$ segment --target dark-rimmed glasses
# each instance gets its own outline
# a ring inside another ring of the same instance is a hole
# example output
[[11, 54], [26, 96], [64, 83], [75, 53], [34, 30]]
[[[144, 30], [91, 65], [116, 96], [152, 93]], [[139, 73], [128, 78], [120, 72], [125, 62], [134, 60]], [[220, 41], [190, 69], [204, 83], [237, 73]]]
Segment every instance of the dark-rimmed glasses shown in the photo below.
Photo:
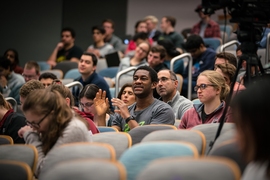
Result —
[[197, 85], [194, 87], [194, 91], [196, 91], [197, 92], [199, 88], [202, 90], [206, 89], [208, 86], [216, 86], [213, 84], [200, 84], [202, 85]]
[[93, 102], [81, 103], [80, 101], [80, 105], [83, 107], [88, 107], [88, 108], [92, 106], [94, 103]]
[[41, 122], [52, 112], [50, 111], [41, 119], [40, 119], [38, 123], [33, 122], [29, 122], [28, 120], [25, 121], [27, 125], [28, 125], [34, 128], [39, 129], [40, 127]]

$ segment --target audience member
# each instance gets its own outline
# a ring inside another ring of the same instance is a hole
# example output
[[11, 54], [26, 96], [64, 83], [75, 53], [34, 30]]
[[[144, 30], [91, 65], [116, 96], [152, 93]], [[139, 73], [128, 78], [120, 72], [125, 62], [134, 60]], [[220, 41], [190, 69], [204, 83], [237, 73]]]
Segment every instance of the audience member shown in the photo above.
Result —
[[90, 116], [81, 111], [76, 107], [74, 107], [74, 99], [72, 94], [69, 88], [62, 84], [58, 83], [54, 83], [49, 87], [50, 91], [54, 91], [54, 90], [59, 92], [66, 101], [67, 105], [76, 113], [86, 120], [88, 124], [89, 132], [90, 130], [92, 134], [100, 133], [99, 132], [97, 128], [92, 119], [93, 119], [93, 115], [90, 115]]
[[169, 69], [165, 63], [164, 65], [164, 61], [166, 56], [166, 51], [164, 47], [159, 45], [154, 45], [156, 46], [152, 46], [149, 52], [147, 57], [147, 61], [150, 67], [154, 69], [157, 73], [158, 72], [163, 69]]
[[[229, 92], [229, 87], [226, 83], [222, 75], [215, 71], [211, 70], [207, 70], [203, 72], [198, 76], [197, 84], [194, 89], [197, 93], [199, 99], [201, 103], [199, 104], [194, 104], [194, 107], [184, 113], [182, 120], [179, 126], [180, 129], [189, 129], [197, 125], [204, 124], [213, 123], [217, 123], [219, 122], [225, 108], [225, 100]], [[228, 109], [225, 119], [225, 122], [232, 122], [230, 109]]]
[[104, 42], [107, 43], [108, 43], [113, 46], [114, 50], [122, 52], [124, 51], [123, 48], [123, 43], [121, 39], [114, 34], [112, 33], [114, 33], [114, 29], [115, 25], [113, 21], [110, 19], [104, 19], [102, 23], [103, 27], [105, 30], [106, 31], [105, 36]]
[[40, 81], [36, 80], [31, 80], [27, 82], [20, 88], [19, 93], [19, 103], [22, 107], [23, 105], [25, 100], [28, 95], [33, 91], [37, 89], [44, 89], [45, 87]]
[[259, 45], [259, 48], [266, 48], [267, 46], [267, 37], [270, 32], [270, 22], [269, 24], [268, 22], [267, 27], [264, 27], [263, 32], [262, 38]]
[[63, 28], [61, 32], [61, 42], [59, 42], [53, 51], [51, 55], [47, 61], [47, 63], [51, 65], [51, 66], [55, 66], [58, 63], [67, 60], [75, 62], [78, 62], [83, 52], [81, 48], [80, 48], [74, 44], [75, 40], [75, 31], [71, 28]]
[[182, 53], [183, 46], [182, 46], [184, 42], [184, 37], [180, 34], [175, 31], [176, 19], [174, 17], [170, 16], [164, 16], [161, 21], [161, 25], [162, 33], [159, 38], [158, 40], [168, 39], [169, 40], [173, 43], [175, 47], [180, 48], [178, 49], [181, 50]]
[[[198, 35], [192, 35], [190, 36], [189, 36], [185, 44], [185, 48], [191, 55], [193, 59], [192, 76], [192, 89], [195, 87], [197, 78], [200, 73], [206, 70], [212, 70], [214, 69], [215, 55], [216, 55], [215, 51], [210, 48], [206, 48], [203, 39]], [[187, 97], [188, 77], [188, 73], [189, 65], [188, 65], [183, 75], [184, 79], [183, 81], [183, 85], [181, 94], [186, 97]], [[191, 92], [194, 93], [194, 92], [195, 91]]]
[[52, 73], [48, 72], [44, 72], [46, 73], [42, 73], [39, 77], [39, 81], [46, 87], [50, 86], [52, 84], [53, 80], [57, 79], [56, 75]]
[[121, 100], [117, 98], [112, 98], [113, 105], [117, 107], [115, 116], [112, 116], [113, 120], [112, 121], [112, 127], [116, 128], [120, 131], [128, 132], [129, 130], [139, 126], [153, 124], [168, 124], [173, 125], [175, 121], [175, 117], [173, 111], [169, 105], [153, 97], [153, 91], [156, 87], [158, 81], [157, 74], [151, 67], [147, 66], [139, 66], [135, 71], [133, 77], [133, 91], [136, 97], [136, 102], [130, 106], [126, 104]]
[[25, 83], [25, 81], [23, 77], [19, 74], [18, 74], [13, 71], [11, 61], [5, 57], [0, 57], [0, 87], [2, 91], [2, 93], [4, 97], [8, 97], [11, 91], [16, 87]]
[[8, 103], [0, 92], [0, 135], [6, 135], [10, 136], [15, 144], [19, 143], [24, 144], [24, 139], [18, 136], [18, 130], [22, 127], [26, 125], [25, 118], [25, 117], [18, 113], [14, 112], [14, 111], [9, 103], [9, 101]]
[[[23, 71], [22, 75], [23, 75], [25, 82], [27, 82], [31, 80], [38, 80], [40, 75], [40, 68], [37, 62], [33, 61], [28, 61], [25, 65]], [[7, 96], [12, 97], [18, 102], [16, 103], [20, 104], [20, 100], [19, 93], [20, 89], [24, 84], [25, 83], [21, 84], [12, 89], [9, 95]]]
[[78, 142], [90, 142], [92, 139], [87, 126], [88, 125], [81, 117], [75, 116], [63, 97], [58, 92], [54, 90], [52, 91], [46, 88], [32, 91], [27, 97], [22, 107], [25, 117], [26, 117], [28, 126], [25, 126], [18, 131], [19, 136], [24, 138], [26, 144], [31, 144], [37, 147], [39, 157], [35, 174], [37, 178], [42, 169], [42, 165], [44, 160], [49, 152], [53, 149], [61, 145], [69, 143]]
[[117, 98], [121, 100], [126, 104], [129, 106], [133, 104], [134, 102], [135, 104], [136, 98], [136, 97], [134, 93], [132, 88], [132, 84], [131, 83], [127, 83], [123, 85], [120, 90], [118, 94]]
[[[111, 95], [109, 89], [109, 87], [107, 83], [102, 76], [99, 75], [95, 72], [98, 60], [96, 56], [92, 53], [85, 52], [81, 57], [79, 62], [78, 65], [78, 69], [81, 75], [80, 77], [74, 80], [75, 81], [79, 81], [83, 86], [84, 87], [88, 84], [93, 84], [97, 85], [100, 89], [105, 90], [109, 101], [111, 100]], [[75, 100], [75, 105], [78, 105], [78, 101], [79, 93], [80, 93], [78, 88], [76, 89], [77, 88], [73, 89], [73, 96], [75, 97], [76, 101]], [[111, 107], [112, 109], [110, 110], [113, 110], [112, 105]]]
[[101, 26], [93, 26], [92, 29], [92, 35], [94, 42], [94, 44], [89, 46], [87, 50], [87, 52], [95, 54], [98, 58], [105, 58], [105, 55], [110, 53], [114, 51], [114, 50], [113, 46], [109, 44], [104, 42], [106, 32], [104, 28]]
[[152, 39], [153, 41], [157, 41], [161, 33], [157, 28], [158, 23], [158, 19], [154, 16], [153, 15], [149, 15], [145, 17], [144, 20], [145, 21], [147, 25], [148, 37]]
[[[95, 108], [97, 108], [96, 107], [94, 103], [94, 99], [96, 98], [96, 94], [98, 93], [100, 89], [97, 85], [93, 84], [87, 84], [81, 92], [79, 96], [79, 103], [80, 107], [85, 114], [88, 115], [90, 115], [94, 118], [92, 118], [96, 126], [102, 126], [103, 124], [101, 125], [98, 123], [106, 119], [106, 126], [111, 126], [111, 122], [110, 117], [111, 112], [109, 106], [105, 106], [106, 112], [106, 114], [98, 114]], [[106, 94], [105, 92], [104, 94]]]
[[269, 153], [270, 149], [270, 146], [268, 146], [268, 141], [270, 137], [270, 133], [269, 128], [270, 124], [269, 117], [269, 104], [270, 100], [269, 87], [270, 89], [269, 76], [263, 80], [257, 82], [251, 85], [244, 91], [235, 96], [231, 104], [231, 108], [233, 113], [233, 119], [236, 125], [236, 138], [240, 149], [245, 160], [249, 163], [244, 172], [242, 176], [242, 180], [266, 180], [270, 178], [270, 165], [269, 167], [270, 157]]
[[[175, 57], [179, 55], [180, 55], [180, 53], [173, 44], [170, 40], [164, 39], [165, 40], [160, 40], [156, 43], [159, 45], [163, 46], [166, 50], [166, 55], [164, 63], [169, 69], [171, 65], [171, 60]], [[182, 76], [184, 69], [184, 62], [182, 60], [178, 60], [174, 63], [174, 66], [173, 71], [177, 74], [181, 74]]]
[[[135, 39], [142, 39], [147, 42], [151, 44], [152, 44], [152, 39], [150, 38], [149, 37], [147, 41], [145, 36], [144, 38], [144, 33], [146, 33], [146, 37], [148, 33], [147, 29], [147, 25], [145, 21], [144, 20], [140, 20], [136, 22], [135, 27], [135, 33], [133, 38], [129, 42], [127, 47], [125, 51], [125, 55], [128, 56], [129, 53], [134, 51], [139, 43], [138, 41], [136, 45], [136, 41], [133, 40]], [[136, 37], [136, 36], [138, 33], [142, 33], [141, 34]]]
[[236, 69], [237, 65], [237, 59], [232, 53], [226, 52], [219, 52], [221, 53], [217, 53], [215, 59], [215, 65], [218, 64], [223, 64], [227, 63], [232, 64]]
[[13, 71], [18, 74], [22, 74], [23, 72], [23, 68], [19, 66], [20, 62], [19, 61], [19, 56], [17, 50], [13, 49], [8, 49], [4, 52], [4, 56], [11, 61]]
[[193, 103], [188, 99], [180, 95], [179, 91], [177, 90], [178, 84], [179, 83], [177, 79], [176, 74], [170, 70], [162, 70], [158, 72], [158, 83], [156, 88], [159, 95], [161, 96], [162, 100], [171, 106], [175, 114], [175, 118], [181, 120], [182, 117], [187, 110], [193, 107]]
[[220, 28], [219, 24], [214, 21], [210, 18], [210, 14], [203, 14], [205, 13], [201, 10], [203, 9], [202, 5], [199, 5], [195, 10], [195, 12], [197, 12], [201, 20], [196, 24], [193, 27], [191, 31], [191, 34], [195, 34], [199, 35], [203, 38], [221, 38], [220, 32]]

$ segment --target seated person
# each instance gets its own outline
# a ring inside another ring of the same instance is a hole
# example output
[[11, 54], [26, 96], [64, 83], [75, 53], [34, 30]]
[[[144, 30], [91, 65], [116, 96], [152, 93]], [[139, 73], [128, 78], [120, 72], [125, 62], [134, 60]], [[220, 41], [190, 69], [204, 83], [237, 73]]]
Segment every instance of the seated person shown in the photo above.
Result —
[[[225, 100], [228, 94], [230, 89], [225, 80], [223, 76], [219, 73], [215, 71], [211, 70], [207, 70], [203, 72], [198, 76], [197, 84], [194, 89], [197, 93], [199, 99], [201, 103], [199, 104], [194, 104], [194, 107], [185, 112], [182, 118], [182, 120], [179, 126], [180, 129], [189, 129], [200, 124], [217, 123], [219, 122], [225, 108]], [[225, 119], [225, 122], [232, 122], [230, 110], [228, 109]]]
[[[180, 51], [178, 51], [174, 45], [170, 40], [164, 39], [165, 40], [160, 40], [156, 43], [162, 46], [166, 49], [166, 55], [164, 63], [169, 69], [171, 65], [171, 60], [175, 57], [179, 55], [180, 55]], [[183, 60], [178, 60], [174, 63], [173, 72], [177, 74], [181, 74], [182, 76], [184, 69], [184, 64]]]
[[105, 30], [102, 26], [96, 26], [92, 27], [92, 34], [94, 42], [94, 44], [89, 46], [87, 50], [87, 52], [93, 53], [94, 54], [99, 58], [105, 58], [105, 55], [111, 53], [115, 51], [112, 45], [109, 44], [104, 42], [105, 36], [106, 31]]
[[9, 101], [8, 103], [0, 92], [0, 135], [6, 135], [10, 136], [13, 140], [13, 141], [16, 145], [18, 143], [23, 144], [25, 143], [23, 138], [18, 136], [18, 131], [23, 127], [26, 125], [26, 121], [25, 117], [18, 113], [14, 111], [9, 103]]
[[[193, 90], [196, 84], [197, 79], [200, 73], [206, 70], [213, 70], [215, 61], [216, 52], [210, 48], [206, 48], [206, 47], [202, 38], [198, 35], [190, 35], [187, 39], [186, 43], [185, 44], [185, 48], [191, 55], [193, 59], [192, 74], [192, 88], [191, 92]], [[189, 66], [188, 64], [183, 75], [184, 80], [183, 81], [183, 85], [181, 94], [186, 97], [187, 97], [188, 85], [188, 74]]]
[[56, 75], [52, 73], [48, 72], [44, 72], [46, 73], [42, 73], [39, 77], [39, 81], [46, 87], [50, 86], [52, 84], [53, 80], [57, 79]]
[[112, 127], [116, 128], [120, 131], [128, 132], [130, 130], [139, 126], [147, 125], [152, 124], [166, 124], [173, 125], [175, 122], [175, 118], [174, 113], [171, 107], [167, 104], [153, 97], [153, 91], [156, 87], [158, 81], [157, 74], [151, 67], [147, 66], [139, 66], [135, 71], [133, 75], [133, 90], [136, 97], [136, 102], [130, 106], [126, 104], [121, 100], [117, 98], [112, 98], [113, 105], [117, 107], [115, 111], [116, 115], [112, 116]]
[[129, 106], [136, 102], [136, 97], [134, 93], [132, 88], [132, 84], [131, 83], [127, 83], [123, 85], [120, 90], [118, 94], [117, 98], [121, 100], [127, 105]]
[[159, 45], [154, 45], [156, 46], [152, 46], [149, 52], [147, 57], [147, 61], [150, 67], [154, 69], [157, 73], [158, 72], [163, 69], [169, 69], [166, 64], [164, 64], [166, 53], [166, 51], [164, 47]]
[[220, 28], [219, 24], [214, 21], [210, 18], [210, 14], [204, 14], [203, 10], [202, 12], [203, 7], [200, 4], [195, 10], [195, 12], [197, 12], [201, 20], [196, 24], [193, 27], [191, 31], [191, 34], [195, 34], [199, 35], [203, 38], [221, 38], [220, 32]]
[[82, 49], [75, 45], [75, 31], [71, 28], [63, 28], [61, 32], [61, 42], [59, 42], [53, 51], [51, 55], [47, 61], [47, 63], [53, 67], [58, 63], [67, 60], [74, 62], [78, 62], [83, 52]]
[[227, 52], [219, 52], [221, 53], [217, 53], [215, 59], [215, 65], [220, 64], [227, 64], [225, 63], [232, 64], [236, 69], [237, 67], [237, 59], [234, 54]]
[[17, 74], [13, 71], [11, 61], [5, 57], [0, 57], [0, 87], [3, 93], [2, 93], [4, 97], [8, 97], [11, 91], [18, 86], [19, 86], [25, 83], [25, 80], [22, 75], [18, 74]]
[[4, 56], [11, 61], [13, 71], [18, 74], [22, 74], [23, 72], [23, 68], [19, 66], [19, 56], [17, 50], [13, 49], [8, 49], [4, 52]]

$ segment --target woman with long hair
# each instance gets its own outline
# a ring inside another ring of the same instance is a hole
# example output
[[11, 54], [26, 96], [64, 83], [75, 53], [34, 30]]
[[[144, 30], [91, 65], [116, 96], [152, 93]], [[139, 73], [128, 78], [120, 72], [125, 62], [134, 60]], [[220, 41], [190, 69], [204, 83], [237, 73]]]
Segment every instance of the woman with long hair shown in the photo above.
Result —
[[122, 100], [123, 102], [129, 106], [133, 104], [136, 100], [136, 97], [134, 93], [132, 88], [132, 84], [130, 83], [125, 83], [127, 84], [123, 85], [118, 94], [117, 98]]
[[25, 143], [23, 138], [19, 137], [17, 132], [20, 128], [26, 126], [25, 117], [18, 113], [14, 112], [14, 111], [11, 106], [5, 99], [1, 93], [0, 94], [0, 135], [7, 135], [11, 137], [12, 137], [14, 143], [20, 143], [24, 144]]
[[88, 130], [88, 124], [81, 118], [76, 117], [60, 93], [54, 90], [46, 89], [39, 89], [31, 92], [26, 98], [22, 107], [23, 112], [27, 120], [28, 126], [25, 126], [18, 131], [19, 136], [24, 138], [26, 144], [33, 144], [37, 149], [39, 154], [37, 168], [35, 175], [37, 176], [42, 169], [42, 165], [44, 160], [49, 152], [54, 148], [63, 144], [75, 142], [88, 142], [92, 140], [91, 136]]
[[[223, 76], [219, 73], [215, 71], [211, 70], [206, 70], [199, 74], [197, 81], [197, 84], [194, 89], [197, 93], [198, 97], [201, 103], [199, 104], [194, 104], [194, 107], [184, 113], [182, 120], [179, 126], [180, 129], [188, 129], [193, 127], [197, 125], [211, 123], [217, 123], [219, 122], [225, 108], [225, 101], [230, 89], [225, 80]], [[231, 122], [231, 114], [229, 109], [225, 118], [225, 122]]]

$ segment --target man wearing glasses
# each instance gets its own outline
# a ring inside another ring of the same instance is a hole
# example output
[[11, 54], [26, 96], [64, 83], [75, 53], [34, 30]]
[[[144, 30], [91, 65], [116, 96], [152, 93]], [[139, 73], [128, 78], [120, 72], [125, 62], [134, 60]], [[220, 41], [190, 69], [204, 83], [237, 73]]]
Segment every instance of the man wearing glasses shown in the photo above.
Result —
[[[187, 38], [187, 40], [185, 44], [185, 48], [188, 53], [190, 53], [193, 59], [192, 74], [192, 93], [196, 93], [193, 90], [196, 83], [197, 78], [201, 72], [205, 71], [206, 70], [213, 70], [214, 68], [216, 52], [212, 49], [206, 47], [202, 38], [198, 35], [192, 35]], [[184, 73], [183, 72], [183, 77], [184, 77], [182, 90], [181, 94], [186, 97], [187, 97], [188, 77], [188, 71], [189, 67], [187, 66]]]
[[0, 57], [0, 90], [2, 93], [4, 97], [8, 97], [11, 91], [18, 86], [20, 86], [25, 83], [25, 82], [24, 78], [20, 75], [15, 73], [12, 68], [11, 61], [5, 57]]
[[20, 88], [25, 84], [23, 83], [27, 82], [31, 80], [38, 80], [40, 75], [40, 68], [37, 62], [33, 61], [29, 61], [25, 64], [24, 69], [22, 75], [24, 78], [24, 82], [21, 84], [20, 84], [13, 88], [8, 96], [11, 97], [12, 97], [16, 100], [19, 105], [20, 103], [20, 99], [19, 94]]
[[158, 80], [159, 80], [156, 88], [158, 93], [161, 97], [163, 101], [169, 104], [172, 108], [175, 114], [175, 118], [181, 120], [182, 117], [185, 112], [189, 109], [193, 107], [193, 103], [188, 99], [180, 95], [179, 91], [177, 89], [178, 85], [178, 81], [175, 73], [170, 70], [162, 70], [158, 72]]

